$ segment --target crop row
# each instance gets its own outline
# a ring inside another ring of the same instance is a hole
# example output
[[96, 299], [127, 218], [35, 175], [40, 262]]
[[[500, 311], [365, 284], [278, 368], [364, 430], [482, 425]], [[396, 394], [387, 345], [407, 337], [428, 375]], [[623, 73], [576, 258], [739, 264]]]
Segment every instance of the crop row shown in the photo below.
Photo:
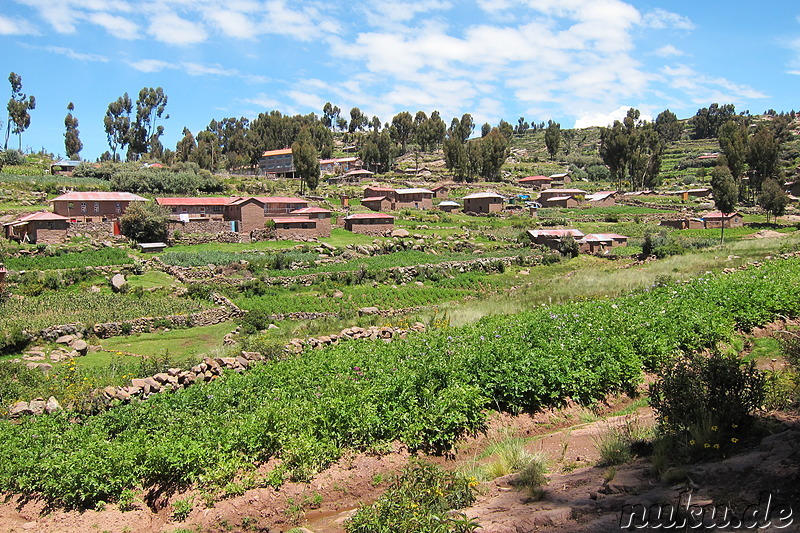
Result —
[[76, 252], [69, 252], [56, 255], [42, 255], [11, 257], [5, 260], [6, 267], [15, 270], [48, 270], [81, 268], [88, 266], [109, 266], [133, 264], [134, 260], [128, 255], [128, 251], [118, 248], [104, 248], [97, 250], [88, 250]]
[[258, 366], [243, 374], [227, 374], [223, 379], [118, 408], [77, 422], [68, 415], [25, 419], [13, 424], [0, 420], [0, 491], [42, 495], [47, 501], [68, 506], [83, 506], [116, 499], [124, 488], [160, 484], [225, 484], [238, 472], [277, 456], [294, 477], [305, 477], [336, 459], [345, 448], [364, 448], [399, 439], [411, 448], [445, 450], [463, 435], [484, 429], [487, 409], [534, 410], [570, 399], [589, 403], [615, 391], [633, 391], [640, 382], [643, 368], [653, 368], [683, 350], [696, 350], [730, 338], [737, 327], [750, 328], [773, 319], [777, 315], [795, 315], [800, 307], [800, 260], [791, 258], [723, 276], [707, 276], [684, 284], [653, 288], [620, 298], [543, 307], [520, 315], [488, 317], [471, 326], [435, 330], [388, 344], [355, 341]]

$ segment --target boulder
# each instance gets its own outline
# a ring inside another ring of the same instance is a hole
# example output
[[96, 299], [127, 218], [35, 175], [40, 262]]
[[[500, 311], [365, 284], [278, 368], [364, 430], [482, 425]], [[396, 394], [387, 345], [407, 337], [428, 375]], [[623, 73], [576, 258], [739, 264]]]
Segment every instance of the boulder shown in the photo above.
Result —
[[37, 398], [28, 403], [31, 413], [35, 415], [40, 415], [44, 413], [45, 409], [46, 403], [43, 398]]
[[30, 370], [34, 369], [38, 369], [44, 373], [47, 373], [52, 370], [53, 366], [47, 363], [39, 363], [31, 362], [25, 366]]
[[359, 315], [363, 316], [364, 315], [371, 315], [378, 314], [380, 310], [376, 307], [364, 307], [359, 309]]
[[29, 415], [33, 414], [29, 406], [28, 402], [22, 401], [18, 401], [13, 404], [9, 407], [8, 414], [9, 418], [16, 418], [25, 415]]
[[73, 335], [65, 335], [58, 337], [55, 342], [58, 344], [63, 344], [68, 345], [75, 340], [75, 336]]
[[45, 413], [52, 414], [63, 409], [55, 397], [50, 396], [47, 401], [44, 408]]
[[89, 347], [88, 343], [82, 339], [78, 339], [73, 341], [70, 345], [79, 355], [84, 356], [88, 353]]
[[111, 287], [114, 292], [119, 292], [124, 290], [127, 286], [127, 282], [125, 278], [122, 274], [115, 274], [111, 279]]
[[401, 228], [400, 228], [393, 230], [391, 233], [391, 237], [396, 237], [401, 238], [408, 237], [410, 234], [408, 230]]

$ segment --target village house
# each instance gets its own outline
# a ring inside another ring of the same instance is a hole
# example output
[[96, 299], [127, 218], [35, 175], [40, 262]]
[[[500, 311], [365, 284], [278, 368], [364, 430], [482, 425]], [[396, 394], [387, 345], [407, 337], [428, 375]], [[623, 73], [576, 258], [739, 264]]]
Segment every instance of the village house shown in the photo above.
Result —
[[356, 213], [348, 216], [344, 218], [344, 229], [351, 232], [377, 236], [381, 236], [389, 232], [393, 229], [394, 221], [394, 216], [381, 213]]
[[258, 167], [261, 174], [278, 178], [283, 177], [294, 177], [294, 168], [292, 150], [291, 148], [284, 148], [286, 149], [270, 150], [264, 152], [258, 162]]
[[537, 200], [543, 207], [576, 207], [581, 204], [589, 193], [586, 191], [578, 189], [552, 188], [541, 191], [540, 195]]
[[598, 191], [598, 192], [586, 195], [585, 200], [593, 207], [607, 207], [615, 205], [616, 201], [617, 193], [616, 191]]
[[75, 169], [80, 166], [84, 162], [78, 160], [60, 159], [58, 161], [54, 162], [49, 165], [49, 171], [51, 175], [61, 175], [72, 176]]
[[552, 178], [544, 176], [538, 175], [536, 176], [529, 176], [518, 180], [519, 185], [525, 187], [532, 188], [536, 190], [542, 190], [546, 189], [550, 187], [552, 182]]
[[70, 192], [57, 197], [52, 200], [54, 212], [75, 222], [81, 221], [86, 222], [114, 220], [123, 215], [131, 202], [144, 202], [149, 201], [141, 196], [126, 192]]
[[433, 198], [446, 198], [448, 193], [448, 188], [446, 185], [440, 184], [435, 186], [430, 189], [433, 193]]
[[617, 234], [591, 234], [585, 235], [580, 230], [574, 229], [551, 229], [547, 230], [528, 230], [532, 243], [545, 246], [552, 250], [558, 250], [560, 244], [563, 238], [567, 236], [571, 236], [579, 246], [579, 250], [584, 253], [597, 254], [606, 253], [609, 249], [627, 244], [628, 238], [629, 237]]
[[705, 224], [705, 229], [720, 228], [724, 227], [726, 228], [743, 227], [743, 219], [740, 213], [736, 212], [724, 214], [720, 212], [711, 212], [704, 215], [702, 218]]
[[556, 187], [560, 187], [566, 185], [572, 181], [568, 172], [564, 173], [558, 173], [550, 175], [549, 177], [551, 180], [551, 186]]
[[427, 210], [433, 208], [432, 200], [434, 193], [428, 189], [420, 188], [395, 189], [396, 203], [396, 208], [399, 209], [409, 208]]
[[337, 183], [349, 183], [356, 184], [361, 182], [361, 180], [372, 177], [374, 173], [365, 169], [356, 169], [337, 176], [328, 176], [326, 179], [327, 182], [332, 184]]
[[440, 210], [448, 213], [457, 210], [461, 208], [461, 205], [454, 201], [446, 200], [439, 203], [436, 207]]
[[60, 244], [67, 241], [70, 223], [68, 218], [48, 211], [41, 211], [24, 215], [12, 221], [4, 224], [6, 238], [20, 242], [46, 244]]
[[395, 203], [387, 196], [376, 196], [372, 197], [368, 197], [361, 199], [361, 205], [373, 211], [394, 210]]
[[326, 175], [338, 175], [362, 168], [361, 167], [361, 161], [356, 157], [347, 157], [343, 158], [320, 159], [319, 161], [321, 174]]
[[568, 235], [573, 237], [576, 241], [580, 239], [584, 236], [584, 233], [576, 229], [549, 229], [547, 230], [528, 230], [528, 234], [530, 237], [533, 244], [545, 246], [553, 250], [557, 250], [562, 238]]
[[701, 229], [705, 228], [705, 224], [703, 220], [699, 218], [682, 218], [680, 219], [675, 219], [663, 220], [658, 224], [661, 226], [669, 227], [680, 230], [689, 229]]
[[326, 209], [314, 206], [297, 209], [289, 214], [292, 216], [305, 217], [314, 222], [317, 230], [317, 237], [330, 237], [332, 224], [331, 222], [332, 212]]
[[463, 198], [464, 205], [463, 210], [466, 213], [481, 214], [488, 213], [499, 212], [503, 209], [504, 196], [494, 192], [486, 192], [475, 193], [468, 195]]

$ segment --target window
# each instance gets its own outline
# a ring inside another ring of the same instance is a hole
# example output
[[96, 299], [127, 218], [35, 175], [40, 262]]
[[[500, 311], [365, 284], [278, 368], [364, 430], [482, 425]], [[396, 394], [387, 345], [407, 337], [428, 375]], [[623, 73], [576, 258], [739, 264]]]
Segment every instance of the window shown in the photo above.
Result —
[[95, 213], [99, 213], [100, 211], [100, 204], [97, 202], [95, 202], [94, 205], [94, 211]]
[[121, 205], [118, 201], [115, 205], [115, 212], [118, 214], [122, 213], [121, 212]]
[[48, 221], [47, 226], [48, 229], [53, 229], [54, 227], [54, 222], [52, 221]]
[[80, 209], [82, 213], [86, 213], [87, 209], [86, 207], [86, 203], [85, 202], [81, 202]]

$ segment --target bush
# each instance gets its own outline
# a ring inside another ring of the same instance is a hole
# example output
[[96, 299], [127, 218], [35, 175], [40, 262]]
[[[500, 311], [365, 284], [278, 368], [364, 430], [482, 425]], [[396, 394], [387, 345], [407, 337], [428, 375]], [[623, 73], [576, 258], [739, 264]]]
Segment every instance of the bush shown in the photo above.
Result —
[[608, 168], [604, 165], [592, 165], [586, 169], [588, 176], [591, 181], [608, 181], [610, 178], [610, 172]]
[[167, 226], [169, 219], [169, 214], [164, 208], [152, 202], [132, 202], [128, 207], [125, 214], [120, 219], [120, 229], [123, 235], [137, 242], [161, 242], [166, 241], [167, 235]]
[[765, 378], [762, 372], [757, 370], [753, 361], [745, 363], [738, 357], [716, 353], [710, 356], [694, 354], [681, 357], [673, 364], [662, 369], [656, 382], [650, 385], [650, 402], [657, 415], [660, 425], [669, 432], [687, 432], [704, 427], [716, 427], [715, 431], [724, 432], [750, 422], [754, 411], [762, 405], [765, 392]]

